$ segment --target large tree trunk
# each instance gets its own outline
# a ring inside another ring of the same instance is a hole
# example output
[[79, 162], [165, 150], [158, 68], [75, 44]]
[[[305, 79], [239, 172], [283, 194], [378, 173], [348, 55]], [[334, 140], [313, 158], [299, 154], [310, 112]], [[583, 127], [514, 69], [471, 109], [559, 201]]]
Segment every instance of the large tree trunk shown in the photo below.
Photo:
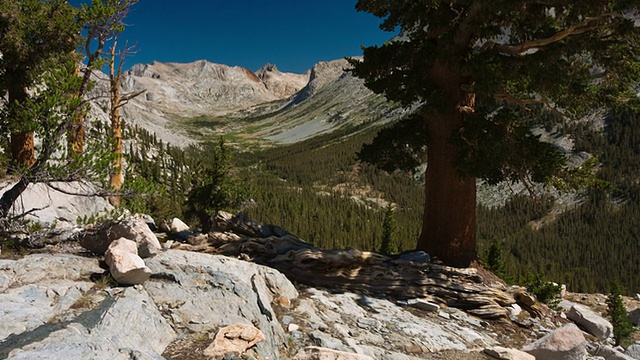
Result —
[[467, 88], [458, 74], [442, 63], [434, 66], [430, 72], [430, 76], [444, 91], [447, 97], [447, 104], [438, 113], [425, 115], [425, 124], [428, 136], [428, 151], [425, 192], [425, 203], [422, 232], [417, 247], [449, 265], [467, 267], [477, 257], [476, 242], [476, 179], [471, 177], [463, 178], [457, 174], [455, 163], [460, 153], [455, 145], [451, 143], [451, 138], [462, 126], [465, 111], [473, 111], [473, 96], [463, 90]]
[[425, 203], [422, 233], [418, 242], [417, 249], [422, 250], [450, 265], [462, 267], [468, 266], [476, 257], [476, 183], [475, 178], [460, 178], [456, 172], [455, 163], [457, 155], [457, 148], [449, 142], [452, 129], [452, 118], [443, 116], [430, 116], [426, 119], [429, 136], [428, 157], [425, 191]]

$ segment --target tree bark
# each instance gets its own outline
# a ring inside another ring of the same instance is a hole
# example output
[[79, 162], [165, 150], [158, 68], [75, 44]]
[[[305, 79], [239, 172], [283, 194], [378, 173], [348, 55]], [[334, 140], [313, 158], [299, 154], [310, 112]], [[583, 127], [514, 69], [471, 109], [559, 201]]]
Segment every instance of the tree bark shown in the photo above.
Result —
[[30, 183], [29, 177], [26, 175], [22, 175], [17, 183], [4, 193], [2, 195], [0, 198], [0, 219], [5, 219], [8, 215], [9, 211], [18, 197], [24, 192]]
[[[69, 154], [73, 154], [78, 155], [84, 153], [84, 139], [85, 141], [84, 117], [82, 113], [78, 113], [74, 119], [70, 129], [67, 135], [68, 147]], [[72, 95], [78, 98], [83, 98], [86, 87], [83, 83], [80, 90], [76, 93]], [[77, 65], [73, 76], [79, 76], [79, 65]], [[89, 78], [86, 79], [88, 84]], [[90, 72], [90, 68], [86, 71]]]
[[417, 247], [449, 265], [461, 267], [469, 266], [476, 257], [476, 178], [460, 178], [456, 172], [455, 163], [458, 151], [456, 147], [449, 142], [452, 130], [452, 118], [441, 115], [426, 117], [429, 136], [428, 155], [428, 162], [426, 174], [425, 197], [425, 203], [422, 232]]
[[[14, 172], [30, 168], [35, 162], [34, 132], [30, 131], [17, 131], [11, 133], [10, 138], [11, 168]], [[26, 88], [23, 85], [25, 76], [20, 74], [20, 71], [13, 71], [14, 75], [9, 75], [7, 79], [10, 85], [8, 88], [9, 106], [15, 106], [24, 102], [28, 96]]]
[[459, 75], [445, 64], [436, 64], [430, 71], [429, 77], [445, 91], [447, 102], [436, 114], [427, 114], [424, 118], [428, 136], [428, 151], [425, 187], [425, 203], [422, 232], [416, 248], [428, 253], [449, 265], [461, 267], [467, 267], [477, 257], [476, 242], [476, 179], [472, 177], [461, 178], [457, 173], [455, 164], [460, 152], [450, 139], [462, 126], [465, 112], [472, 111], [474, 104], [469, 102], [474, 98], [461, 89], [467, 88]]
[[12, 167], [14, 170], [21, 171], [18, 169], [29, 169], [35, 162], [34, 137], [34, 133], [30, 131], [26, 132], [12, 132], [10, 139], [10, 146], [12, 162]]
[[[123, 182], [123, 174], [122, 170], [123, 162], [122, 135], [122, 123], [120, 115], [120, 111], [122, 100], [120, 88], [120, 78], [121, 72], [119, 67], [116, 72], [115, 66], [116, 56], [115, 52], [118, 38], [117, 37], [111, 49], [110, 82], [110, 104], [111, 133], [114, 143], [114, 157], [110, 179], [110, 185], [112, 190], [118, 191], [122, 188]], [[109, 202], [114, 206], [119, 207], [122, 198], [118, 195], [109, 196]]]

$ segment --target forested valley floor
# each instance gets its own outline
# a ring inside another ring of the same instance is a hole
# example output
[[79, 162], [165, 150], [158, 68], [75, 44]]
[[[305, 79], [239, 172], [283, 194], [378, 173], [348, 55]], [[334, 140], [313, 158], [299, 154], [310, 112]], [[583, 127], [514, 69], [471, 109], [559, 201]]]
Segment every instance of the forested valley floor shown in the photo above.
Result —
[[[510, 282], [521, 283], [530, 275], [540, 275], [548, 280], [566, 284], [574, 292], [607, 292], [612, 281], [619, 280], [625, 292], [634, 293], [640, 290], [640, 194], [640, 114], [629, 111], [620, 111], [607, 117], [604, 131], [598, 131], [585, 124], [575, 124], [560, 130], [574, 133], [575, 150], [590, 152], [602, 162], [597, 176], [607, 185], [586, 190], [575, 207], [534, 228], [530, 224], [546, 216], [553, 207], [553, 197], [536, 201], [525, 195], [515, 195], [502, 207], [488, 207], [478, 204], [478, 253], [484, 258], [492, 244], [499, 246], [504, 267], [504, 277]], [[355, 132], [353, 128], [339, 131], [296, 144], [252, 151], [235, 151], [229, 155], [230, 170], [241, 184], [228, 191], [240, 192], [254, 200], [233, 205], [259, 222], [277, 225], [318, 247], [333, 249], [351, 248], [380, 251], [385, 213], [389, 202], [395, 206], [396, 235], [400, 252], [414, 248], [421, 227], [423, 204], [423, 179], [399, 171], [390, 173], [379, 170], [375, 166], [357, 161], [357, 153], [363, 144], [371, 141], [375, 135], [374, 130]], [[182, 151], [160, 143], [156, 156], [146, 157], [138, 155], [159, 144], [151, 135], [139, 129], [132, 129], [132, 135], [143, 140], [142, 151], [131, 150], [131, 162], [145, 178], [174, 186], [166, 187], [163, 203], [145, 204], [141, 209], [160, 217], [179, 216], [189, 212], [181, 200], [196, 175], [176, 170], [201, 167], [221, 159], [220, 148], [213, 147], [210, 154], [203, 155], [194, 150]], [[166, 154], [177, 161], [164, 160]]]

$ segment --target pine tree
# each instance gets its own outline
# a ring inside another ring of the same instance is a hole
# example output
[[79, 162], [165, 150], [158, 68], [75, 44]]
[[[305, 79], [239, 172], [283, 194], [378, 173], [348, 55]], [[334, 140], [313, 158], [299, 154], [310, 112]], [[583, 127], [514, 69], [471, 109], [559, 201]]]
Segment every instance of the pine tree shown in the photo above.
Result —
[[382, 236], [382, 241], [380, 249], [380, 253], [387, 255], [393, 254], [398, 252], [397, 231], [397, 226], [395, 218], [395, 211], [391, 202], [387, 207], [385, 214], [383, 223]]
[[[579, 119], [595, 108], [609, 108], [617, 104], [638, 102], [633, 83], [640, 77], [640, 62], [635, 54], [640, 53], [640, 30], [628, 14], [637, 9], [638, 1], [622, 0], [568, 2], [558, 0], [541, 1], [359, 0], [355, 9], [380, 17], [382, 29], [400, 34], [384, 44], [365, 48], [363, 59], [351, 59], [354, 74], [365, 80], [366, 87], [414, 110], [425, 131], [419, 149], [428, 146], [422, 233], [415, 246], [451, 265], [468, 266], [476, 257], [476, 178], [492, 183], [503, 181], [521, 182], [529, 187], [535, 182], [551, 184], [567, 169], [564, 154], [532, 132], [530, 122], [525, 121], [533, 109], [562, 113], [566, 118]], [[374, 147], [385, 151], [392, 148], [404, 149], [412, 144], [402, 139]]]
[[634, 330], [632, 325], [629, 320], [626, 308], [624, 305], [621, 295], [621, 289], [618, 279], [611, 283], [611, 289], [607, 299], [608, 313], [611, 318], [611, 322], [613, 326], [613, 333], [615, 341], [615, 345], [620, 345], [623, 341], [627, 340]]
[[504, 261], [503, 256], [502, 246], [500, 242], [496, 240], [494, 240], [487, 251], [485, 265], [490, 270], [496, 275], [502, 279], [506, 281], [506, 265]]

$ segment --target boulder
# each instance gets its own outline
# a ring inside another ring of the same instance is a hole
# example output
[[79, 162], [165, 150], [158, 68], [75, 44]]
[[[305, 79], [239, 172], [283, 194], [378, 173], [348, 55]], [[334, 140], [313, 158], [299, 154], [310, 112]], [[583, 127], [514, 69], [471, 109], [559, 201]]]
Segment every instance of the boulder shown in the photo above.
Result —
[[361, 354], [340, 351], [319, 347], [315, 347], [311, 346], [305, 348], [299, 352], [295, 355], [294, 360], [374, 360], [369, 356]]
[[612, 324], [589, 308], [583, 305], [576, 304], [571, 307], [567, 315], [567, 318], [575, 323], [600, 340], [604, 340], [611, 336], [613, 329]]
[[186, 232], [190, 230], [189, 226], [183, 222], [183, 221], [178, 218], [173, 218], [169, 227], [170, 228], [170, 232], [175, 233]]
[[265, 340], [265, 336], [260, 330], [253, 326], [241, 323], [237, 323], [221, 328], [217, 333], [214, 340], [204, 351], [204, 355], [216, 358], [222, 357], [226, 354], [231, 353], [241, 355], [248, 349]]
[[529, 345], [525, 346], [522, 350], [532, 355], [537, 359], [554, 360], [583, 360], [587, 355], [585, 344], [586, 340], [580, 329], [574, 324], [568, 324], [546, 335], [540, 339]]
[[144, 260], [137, 255], [137, 245], [134, 241], [124, 238], [120, 238], [111, 243], [105, 254], [105, 261], [109, 267], [110, 272], [112, 276], [119, 284], [126, 285], [134, 285], [141, 284], [148, 280], [151, 274], [151, 270], [145, 265]]
[[640, 344], [636, 343], [637, 344], [633, 344], [626, 348], [625, 353], [627, 355], [634, 359], [639, 360], [640, 360]]
[[136, 242], [138, 249], [138, 255], [143, 258], [153, 257], [161, 251], [161, 246], [156, 236], [150, 229], [143, 217], [139, 216], [133, 216], [122, 221], [105, 224], [96, 229], [86, 232], [79, 236], [80, 245], [86, 249], [100, 255], [104, 254], [112, 241], [123, 237]]
[[628, 313], [628, 318], [632, 324], [636, 326], [640, 326], [640, 308], [636, 308]]
[[[114, 208], [103, 197], [93, 195], [97, 192], [95, 186], [89, 183], [79, 181], [69, 182], [31, 183], [21, 195], [19, 200], [14, 203], [10, 211], [14, 214], [20, 214], [35, 209], [39, 209], [26, 215], [24, 219], [59, 228], [75, 227], [78, 217], [87, 217], [107, 212]], [[0, 196], [15, 183], [8, 184], [0, 184]]]
[[297, 299], [298, 295], [296, 288], [285, 276], [276, 270], [263, 266], [223, 256], [176, 250], [169, 250], [145, 261], [153, 273], [152, 280], [145, 283], [145, 288], [150, 294], [154, 301], [172, 320], [176, 326], [191, 332], [212, 332], [230, 324], [240, 323], [245, 324], [249, 321], [264, 334], [266, 340], [255, 345], [252, 349], [261, 358], [279, 359], [282, 345], [287, 343], [288, 335], [276, 317], [276, 313], [272, 305], [277, 298]]
[[495, 347], [484, 349], [484, 353], [491, 357], [495, 359], [504, 360], [535, 360], [536, 358], [532, 355], [522, 351], [515, 349], [507, 348], [499, 346]]
[[602, 357], [606, 360], [634, 360], [634, 358], [619, 351], [614, 348], [604, 345], [606, 346], [599, 346], [593, 355]]
[[39, 329], [39, 336], [31, 336], [27, 333], [16, 338], [14, 342], [6, 342], [0, 345], [0, 355], [7, 354], [9, 360], [30, 360], [34, 359], [47, 360], [70, 359], [105, 359], [128, 360], [132, 359], [159, 360], [165, 348], [175, 339], [176, 335], [169, 323], [165, 320], [145, 291], [130, 287], [125, 289], [118, 297], [107, 297], [95, 308], [62, 322], [49, 324]]
[[17, 260], [0, 259], [0, 359], [4, 359], [11, 348], [2, 345], [11, 343], [10, 339], [17, 339], [22, 332], [29, 333], [38, 329], [44, 327], [70, 309], [93, 285], [89, 280], [89, 274], [103, 271], [95, 259], [66, 254], [33, 254]]

